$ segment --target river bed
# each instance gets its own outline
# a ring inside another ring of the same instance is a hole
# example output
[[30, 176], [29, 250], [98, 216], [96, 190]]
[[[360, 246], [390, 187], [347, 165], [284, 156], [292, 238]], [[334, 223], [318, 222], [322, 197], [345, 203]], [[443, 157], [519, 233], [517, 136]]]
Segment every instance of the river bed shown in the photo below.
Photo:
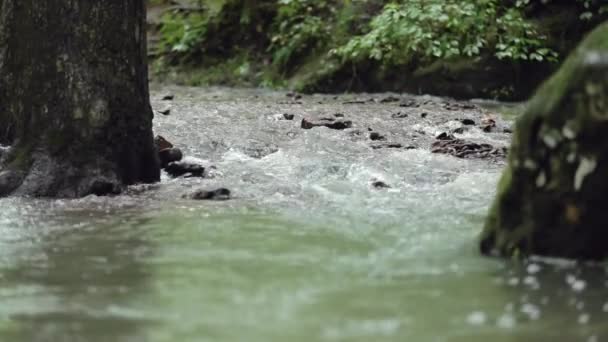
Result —
[[[532, 259], [524, 263], [481, 257], [477, 248], [477, 239], [504, 163], [504, 157], [460, 158], [430, 151], [439, 133], [457, 130], [465, 118], [476, 123], [455, 135], [460, 139], [488, 144], [500, 149], [509, 145], [511, 123], [491, 108], [427, 96], [419, 97], [396, 94], [366, 94], [302, 96], [266, 90], [153, 86], [152, 101], [155, 111], [172, 110], [168, 116], [156, 113], [154, 129], [190, 156], [208, 165], [208, 178], [173, 179], [164, 174], [161, 184], [133, 187], [124, 195], [108, 198], [93, 196], [77, 200], [0, 199], [0, 341], [457, 341], [603, 341], [608, 339], [608, 269], [603, 265], [583, 265], [563, 260]], [[302, 117], [341, 117], [352, 121], [354, 127], [339, 131], [322, 127], [302, 130]], [[211, 189], [229, 187], [234, 198], [220, 202], [198, 202], [182, 198], [196, 189]], [[494, 132], [484, 132], [480, 122], [490, 116], [498, 123]], [[370, 129], [386, 139], [370, 141]], [[171, 102], [162, 99], [167, 93], [176, 96]], [[389, 187], [373, 186], [378, 181]]]

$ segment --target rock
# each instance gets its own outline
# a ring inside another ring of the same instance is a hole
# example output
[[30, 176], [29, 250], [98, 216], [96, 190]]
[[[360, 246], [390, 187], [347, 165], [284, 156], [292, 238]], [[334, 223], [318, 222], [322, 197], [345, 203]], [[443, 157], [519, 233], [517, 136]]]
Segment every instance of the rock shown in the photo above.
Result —
[[294, 120], [295, 116], [296, 115], [292, 114], [284, 113], [283, 116], [284, 119], [287, 120]]
[[460, 122], [464, 125], [468, 126], [469, 125], [474, 125], [477, 123], [474, 120], [470, 119], [461, 119]]
[[159, 151], [166, 149], [172, 148], [174, 147], [172, 143], [171, 143], [162, 136], [158, 135], [157, 135], [154, 140], [155, 146], [158, 152]]
[[164, 101], [170, 101], [174, 100], [175, 96], [172, 94], [167, 94], [162, 97], [163, 102]]
[[391, 186], [384, 182], [379, 180], [373, 180], [371, 184], [373, 188], [380, 189], [384, 189], [391, 188]]
[[231, 199], [231, 190], [224, 188], [220, 188], [215, 190], [198, 190], [190, 195], [184, 196], [194, 200], [200, 200], [223, 201]]
[[183, 176], [188, 177], [205, 177], [205, 168], [200, 160], [194, 158], [188, 157], [190, 158], [185, 158], [180, 161], [172, 162], [167, 165], [164, 169], [170, 176], [175, 178]]
[[445, 103], [444, 104], [444, 109], [452, 111], [463, 110], [472, 110], [478, 108], [473, 104], [467, 103], [447, 102]]
[[7, 156], [10, 151], [10, 147], [8, 146], [6, 146], [0, 145], [0, 164], [3, 160], [3, 158]]
[[426, 118], [428, 115], [428, 113], [424, 112], [420, 114], [421, 119], [422, 118]]
[[183, 156], [183, 154], [181, 150], [177, 148], [168, 148], [161, 150], [158, 152], [161, 168], [166, 168], [169, 163], [176, 162], [182, 160]]
[[399, 106], [402, 107], [412, 107], [416, 108], [421, 106], [420, 105], [417, 101], [413, 100], [409, 99], [411, 100], [408, 100], [401, 102]]
[[416, 147], [411, 145], [409, 146], [405, 146], [405, 148], [402, 144], [398, 143], [389, 142], [385, 143], [379, 143], [370, 145], [371, 148], [376, 150], [377, 149], [388, 149], [386, 148], [395, 149], [404, 149], [408, 150], [411, 149], [415, 149]]
[[371, 132], [369, 136], [370, 140], [375, 141], [381, 140], [385, 140], [386, 138], [379, 133], [377, 132]]
[[463, 134], [465, 131], [465, 127], [460, 127], [455, 129], [454, 129], [450, 132], [453, 134]]
[[165, 108], [161, 110], [156, 111], [158, 112], [158, 113], [166, 116], [170, 115], [171, 111], [171, 108]]
[[605, 260], [608, 256], [608, 231], [606, 227], [608, 220], [608, 134], [608, 39], [608, 22], [597, 27], [562, 65], [558, 72], [544, 83], [530, 101], [525, 113], [517, 120], [508, 164], [499, 183], [496, 198], [489, 212], [480, 243], [481, 253], [508, 257], [538, 255], [574, 259]]
[[400, 101], [400, 98], [395, 96], [388, 96], [383, 98], [378, 102], [383, 103], [389, 103], [396, 102]]
[[504, 159], [508, 150], [504, 147], [498, 148], [488, 144], [482, 144], [454, 138], [454, 139], [437, 140], [432, 145], [431, 152], [434, 153], [448, 154], [458, 158], [481, 158], [479, 159], [491, 158]]
[[343, 130], [352, 127], [352, 121], [348, 120], [338, 120], [331, 118], [321, 118], [317, 120], [313, 120], [304, 118], [301, 124], [301, 128], [306, 129], [311, 129], [315, 127], [325, 127], [336, 130]]
[[455, 140], [456, 138], [451, 134], [444, 132], [435, 137], [438, 140]]
[[407, 118], [408, 117], [408, 113], [402, 112], [398, 112], [391, 115], [391, 117], [395, 119]]
[[293, 92], [289, 92], [285, 95], [288, 97], [292, 98], [296, 100], [302, 99], [303, 96], [300, 94]]
[[486, 115], [482, 118], [481, 123], [481, 130], [488, 133], [493, 131], [496, 126], [496, 120], [494, 116], [488, 115]]

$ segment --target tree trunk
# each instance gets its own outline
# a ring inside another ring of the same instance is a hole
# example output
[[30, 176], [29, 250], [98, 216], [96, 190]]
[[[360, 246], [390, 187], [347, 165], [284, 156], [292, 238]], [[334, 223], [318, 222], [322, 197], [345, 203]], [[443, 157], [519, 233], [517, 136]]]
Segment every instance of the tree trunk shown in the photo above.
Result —
[[142, 182], [154, 182], [159, 180], [159, 165], [153, 141], [152, 124], [153, 115], [149, 101], [146, 55], [145, 0], [0, 0], [0, 143], [12, 143], [12, 149], [0, 167], [0, 195], [10, 194], [49, 197], [79, 197], [91, 194], [117, 193], [126, 185]]
[[527, 111], [517, 122], [507, 169], [500, 182], [497, 198], [490, 212], [481, 243], [482, 252], [509, 256], [516, 255], [524, 256], [532, 254], [584, 259], [603, 259], [608, 257], [608, 90], [608, 22], [591, 33], [556, 74], [543, 85], [530, 103]]

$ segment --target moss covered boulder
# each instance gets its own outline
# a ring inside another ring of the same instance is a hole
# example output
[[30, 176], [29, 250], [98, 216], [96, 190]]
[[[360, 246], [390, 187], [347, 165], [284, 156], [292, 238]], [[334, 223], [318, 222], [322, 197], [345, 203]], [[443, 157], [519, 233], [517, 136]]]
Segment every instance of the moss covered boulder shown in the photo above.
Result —
[[510, 256], [540, 255], [584, 259], [605, 259], [608, 255], [608, 23], [604, 23], [594, 30], [568, 59], [557, 73], [542, 85], [531, 102], [527, 111], [517, 122], [509, 159], [509, 164], [500, 181], [497, 197], [489, 213], [480, 244], [483, 253]]

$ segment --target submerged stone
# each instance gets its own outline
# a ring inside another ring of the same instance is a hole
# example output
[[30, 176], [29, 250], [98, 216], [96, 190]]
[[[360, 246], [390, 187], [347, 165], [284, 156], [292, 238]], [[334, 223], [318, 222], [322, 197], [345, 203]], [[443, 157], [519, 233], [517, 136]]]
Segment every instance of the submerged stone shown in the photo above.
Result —
[[581, 259], [605, 259], [608, 255], [608, 231], [605, 226], [608, 221], [608, 202], [606, 198], [608, 191], [608, 137], [605, 133], [608, 129], [608, 65], [596, 57], [608, 54], [608, 22], [593, 31], [581, 45], [567, 60], [558, 72], [542, 86], [532, 100], [526, 113], [517, 121], [508, 166], [501, 179], [497, 196], [488, 216], [482, 236], [480, 247], [483, 253], [508, 256], [532, 254]]
[[177, 148], [165, 148], [167, 149], [160, 150], [158, 154], [159, 154], [159, 161], [160, 159], [161, 168], [165, 168], [169, 163], [174, 162], [180, 161], [183, 157], [183, 154], [181, 150]]
[[220, 188], [213, 190], [198, 190], [190, 195], [184, 196], [194, 200], [202, 200], [223, 201], [231, 199], [231, 190], [224, 188]]
[[311, 129], [315, 127], [325, 127], [336, 130], [343, 130], [352, 127], [352, 121], [348, 120], [329, 118], [322, 118], [314, 120], [315, 119], [308, 119], [304, 118], [301, 123], [301, 128], [306, 129]]
[[201, 162], [194, 158], [188, 157], [180, 161], [172, 162], [167, 165], [164, 169], [169, 175], [175, 178], [183, 176], [188, 177], [205, 177], [205, 168]]

